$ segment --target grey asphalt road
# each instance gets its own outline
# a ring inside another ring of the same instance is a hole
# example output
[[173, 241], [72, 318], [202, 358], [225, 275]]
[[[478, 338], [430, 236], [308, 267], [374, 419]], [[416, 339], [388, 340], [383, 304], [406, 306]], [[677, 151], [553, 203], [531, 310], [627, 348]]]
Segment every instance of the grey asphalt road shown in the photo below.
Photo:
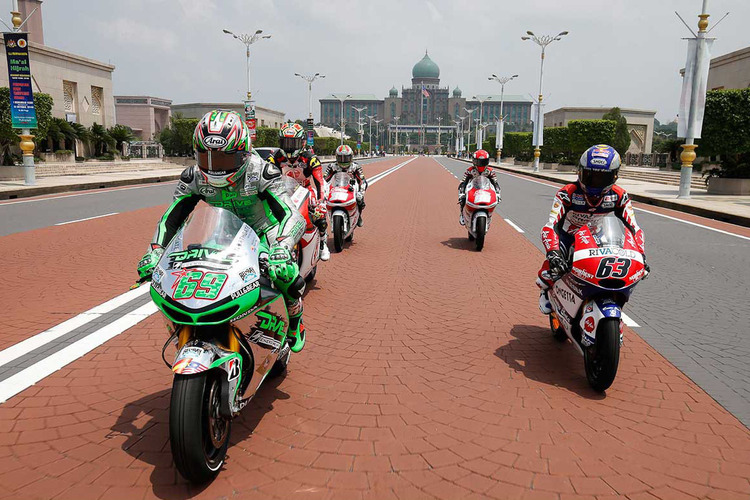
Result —
[[[108, 214], [127, 212], [168, 203], [175, 188], [176, 182], [151, 184], [77, 193], [69, 193], [47, 198], [34, 197], [0, 203], [0, 236], [21, 232]], [[358, 161], [364, 165], [382, 160], [383, 157]]]
[[[653, 273], [637, 287], [625, 312], [641, 326], [635, 328], [637, 333], [747, 426], [750, 427], [750, 312], [748, 306], [748, 284], [750, 280], [750, 241], [663, 217], [637, 208], [636, 217], [645, 234], [648, 260]], [[525, 235], [539, 250], [540, 265], [543, 259], [540, 229], [547, 220], [554, 194], [559, 187], [549, 186], [529, 178], [498, 172], [502, 193], [502, 202], [495, 211], [522, 229]], [[437, 158], [438, 162], [457, 178], [461, 178], [468, 164], [448, 158]]]

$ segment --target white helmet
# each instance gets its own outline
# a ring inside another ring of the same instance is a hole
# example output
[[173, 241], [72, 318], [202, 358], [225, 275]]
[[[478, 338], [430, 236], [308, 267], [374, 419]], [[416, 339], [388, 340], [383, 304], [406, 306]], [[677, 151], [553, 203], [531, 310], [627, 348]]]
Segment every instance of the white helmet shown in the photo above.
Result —
[[352, 162], [353, 155], [353, 151], [351, 147], [347, 145], [340, 145], [336, 150], [336, 160], [339, 166], [343, 168], [348, 169]]

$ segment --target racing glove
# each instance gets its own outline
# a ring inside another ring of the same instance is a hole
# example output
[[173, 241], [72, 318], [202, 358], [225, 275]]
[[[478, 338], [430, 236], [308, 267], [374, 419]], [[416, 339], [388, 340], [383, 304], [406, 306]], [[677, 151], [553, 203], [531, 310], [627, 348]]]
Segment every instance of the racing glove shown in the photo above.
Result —
[[569, 271], [569, 267], [567, 261], [560, 250], [552, 250], [547, 253], [547, 259], [549, 263], [549, 269], [550, 277], [554, 280], [561, 278], [565, 273]]
[[297, 263], [293, 260], [290, 252], [284, 245], [276, 244], [271, 247], [268, 262], [269, 267], [268, 270], [271, 280], [287, 284], [293, 282], [299, 274], [299, 269]]
[[152, 245], [152, 250], [145, 254], [139, 263], [137, 269], [140, 279], [144, 280], [152, 275], [154, 269], [164, 252], [164, 248], [157, 245]]

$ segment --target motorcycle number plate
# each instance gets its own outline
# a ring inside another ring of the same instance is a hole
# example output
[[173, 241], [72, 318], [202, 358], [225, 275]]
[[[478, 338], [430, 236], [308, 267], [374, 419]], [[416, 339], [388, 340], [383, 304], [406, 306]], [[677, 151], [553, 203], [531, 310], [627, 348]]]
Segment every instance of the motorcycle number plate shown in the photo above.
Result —
[[475, 194], [474, 201], [476, 203], [490, 203], [491, 199], [491, 194], [487, 191], [479, 191]]

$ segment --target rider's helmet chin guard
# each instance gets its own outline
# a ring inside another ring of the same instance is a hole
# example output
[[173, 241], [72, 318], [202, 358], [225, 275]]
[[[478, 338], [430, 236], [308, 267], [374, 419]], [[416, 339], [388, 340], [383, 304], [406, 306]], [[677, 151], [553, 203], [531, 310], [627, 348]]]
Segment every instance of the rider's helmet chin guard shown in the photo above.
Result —
[[341, 145], [337, 147], [335, 152], [337, 164], [343, 169], [347, 169], [351, 166], [352, 162], [353, 155], [353, 151], [351, 147], [347, 145]]
[[593, 205], [597, 205], [602, 202], [603, 197], [615, 184], [621, 164], [621, 159], [619, 154], [613, 147], [603, 144], [599, 144], [591, 147], [584, 152], [579, 160], [578, 177], [579, 183], [584, 191], [587, 202]]
[[209, 185], [218, 188], [222, 188], [235, 185], [245, 171], [251, 148], [250, 130], [237, 112], [222, 110], [214, 110], [204, 115], [196, 127], [193, 137], [193, 146], [195, 158], [201, 174]]
[[480, 149], [473, 154], [472, 159], [473, 164], [476, 168], [479, 173], [483, 173], [485, 169], [489, 164], [489, 155], [487, 151]]
[[304, 149], [306, 142], [306, 133], [304, 129], [300, 124], [292, 122], [284, 123], [279, 131], [280, 147], [288, 156], [292, 162], [296, 161]]

